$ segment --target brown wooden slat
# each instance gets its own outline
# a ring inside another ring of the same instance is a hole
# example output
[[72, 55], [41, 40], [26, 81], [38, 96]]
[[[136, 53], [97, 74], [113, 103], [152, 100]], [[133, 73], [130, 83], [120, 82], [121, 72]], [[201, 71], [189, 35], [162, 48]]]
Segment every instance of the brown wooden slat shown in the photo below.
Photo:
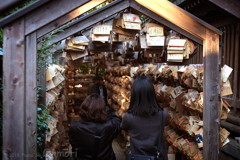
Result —
[[226, 55], [227, 57], [226, 58], [226, 62], [225, 62], [229, 67], [230, 63], [230, 59], [231, 45], [231, 28], [229, 25], [227, 28], [227, 49], [226, 47], [227, 51]]
[[219, 43], [219, 35], [217, 35], [213, 32], [207, 29], [206, 34], [206, 38], [204, 41], [204, 84], [203, 88], [204, 94], [203, 119], [203, 123], [205, 124], [203, 127], [203, 144], [208, 144], [203, 146], [203, 154], [204, 160], [218, 160], [219, 136], [219, 128], [220, 106], [219, 97], [220, 89], [219, 91], [220, 86], [220, 82], [219, 75], [220, 75], [218, 63]]
[[93, 0], [89, 2], [80, 7], [65, 15], [57, 19], [41, 28], [37, 30], [37, 38], [39, 38], [44, 35], [53, 30], [61, 26], [71, 20], [78, 17], [79, 16], [84, 13], [100, 4], [104, 2], [106, 0]]
[[[226, 59], [225, 64], [229, 66], [230, 66], [230, 59], [231, 55], [230, 57], [231, 51], [231, 26], [228, 26], [227, 29], [227, 49], [226, 47], [227, 51], [226, 56], [227, 56]], [[226, 96], [230, 98], [231, 98], [231, 95]]]
[[[220, 64], [222, 64], [223, 57], [222, 59], [223, 53], [223, 46], [221, 46], [219, 52], [220, 56], [219, 54], [219, 60]], [[219, 41], [221, 43], [223, 43], [223, 37], [224, 33], [220, 36]], [[219, 28], [221, 29], [219, 30], [223, 32], [224, 29], [223, 28]], [[221, 54], [220, 55], [220, 53], [221, 53]], [[220, 66], [221, 66], [222, 65], [220, 65]]]
[[123, 1], [119, 0], [111, 3], [91, 13], [68, 25], [70, 26], [63, 31], [65, 32], [60, 32], [57, 37], [54, 37], [52, 38], [50, 43], [55, 43], [60, 41], [90, 26], [97, 23], [102, 20], [127, 8], [128, 6], [129, 8], [129, 1]]
[[[230, 45], [231, 43], [230, 47], [231, 49], [229, 54], [230, 54], [229, 60], [230, 60], [229, 66], [232, 68], [234, 68], [234, 61], [235, 57], [234, 52], [235, 40], [234, 42], [235, 38], [235, 33], [236, 35], [235, 30], [235, 29], [234, 25], [231, 25], [231, 41]], [[230, 82], [232, 85], [234, 84], [233, 81], [234, 76], [232, 73], [230, 76]], [[232, 89], [233, 89], [233, 86], [232, 87], [231, 85]], [[233, 95], [229, 96], [232, 97], [232, 96]]]
[[203, 46], [200, 46], [200, 62], [203, 63]]
[[24, 125], [25, 121], [24, 114], [25, 110], [24, 101], [24, 90], [25, 76], [24, 72], [25, 52], [24, 26], [24, 17], [16, 21], [10, 25], [4, 27], [4, 39], [3, 48], [4, 52], [3, 59], [4, 57], [3, 64], [3, 84], [4, 88], [3, 93], [3, 129], [3, 160], [9, 160], [10, 155], [12, 160], [24, 160], [23, 154], [26, 140], [25, 139], [25, 129]]
[[25, 35], [27, 35], [31, 33], [49, 23], [62, 16], [79, 7], [87, 2], [89, 2], [89, 0], [71, 0], [71, 2], [70, 2], [66, 0], [58, 0], [57, 2], [55, 1], [51, 1], [33, 11], [25, 16]]
[[192, 58], [192, 63], [195, 64], [196, 64], [196, 53]]
[[196, 53], [194, 60], [195, 60], [194, 64], [197, 64], [198, 62], [198, 53]]
[[240, 25], [239, 21], [236, 25], [235, 39], [235, 43], [234, 60], [235, 60], [233, 69], [233, 73], [232, 74], [234, 75], [233, 84], [232, 82], [233, 90], [234, 107], [234, 115], [238, 114], [237, 113], [237, 102], [236, 104], [238, 96], [238, 95], [240, 91], [239, 90], [239, 82], [240, 78], [239, 71], [239, 64], [240, 66], [239, 59], [239, 45], [240, 33], [239, 35], [240, 29]]
[[197, 49], [198, 55], [198, 64], [202, 64], [201, 59], [200, 46], [199, 44]]
[[223, 44], [224, 42], [223, 52], [224, 50], [223, 55], [223, 60], [222, 67], [225, 63], [226, 65], [227, 51], [227, 35], [228, 35], [227, 31], [227, 27], [225, 27], [224, 32], [224, 39]]
[[26, 76], [25, 85], [26, 89], [25, 90], [26, 95], [25, 104], [25, 122], [26, 128], [25, 133], [27, 141], [26, 146], [26, 155], [32, 155], [28, 157], [25, 157], [25, 160], [29, 160], [36, 159], [37, 157], [37, 50], [36, 45], [37, 47], [36, 38], [36, 32], [33, 32], [33, 33], [27, 36], [26, 39]]

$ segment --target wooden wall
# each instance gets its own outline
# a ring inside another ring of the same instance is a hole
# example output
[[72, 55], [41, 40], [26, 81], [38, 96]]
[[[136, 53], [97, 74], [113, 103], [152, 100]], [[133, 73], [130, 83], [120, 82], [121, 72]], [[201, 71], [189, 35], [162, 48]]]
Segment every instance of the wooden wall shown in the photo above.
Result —
[[[219, 37], [220, 43], [220, 47], [219, 51], [220, 55], [221, 67], [225, 64], [233, 68], [233, 70], [230, 76], [230, 81], [233, 93], [232, 95], [226, 96], [222, 98], [226, 100], [227, 100], [230, 105], [232, 106], [231, 113], [235, 116], [240, 117], [240, 55], [239, 57], [240, 51], [240, 34], [239, 36], [240, 28], [240, 21], [235, 23], [220, 27], [219, 28], [222, 32], [223, 30], [223, 35]], [[203, 62], [203, 47], [199, 44], [197, 48], [197, 53], [195, 53], [189, 61], [190, 64], [202, 64]]]

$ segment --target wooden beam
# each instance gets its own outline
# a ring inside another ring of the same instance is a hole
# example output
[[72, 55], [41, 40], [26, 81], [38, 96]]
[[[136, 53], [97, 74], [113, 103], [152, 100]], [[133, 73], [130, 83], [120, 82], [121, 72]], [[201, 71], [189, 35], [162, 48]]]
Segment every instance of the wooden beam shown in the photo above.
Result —
[[3, 159], [6, 160], [12, 159], [15, 160], [23, 160], [26, 158], [22, 156], [25, 151], [24, 147], [27, 140], [25, 138], [25, 107], [24, 103], [25, 97], [25, 92], [24, 88], [25, 82], [25, 49], [24, 22], [24, 18], [20, 18], [10, 25], [4, 27], [4, 39], [3, 48], [4, 52], [3, 59], [3, 81], [4, 79], [3, 86], [4, 86], [3, 93], [3, 154]]
[[233, 134], [233, 133], [237, 133], [235, 134], [240, 135], [240, 126], [235, 125], [231, 123], [225, 121], [221, 121], [220, 123], [221, 127], [226, 128], [229, 132]]
[[205, 39], [206, 29], [209, 29], [216, 33], [221, 35], [222, 33], [221, 31], [212, 26], [198, 18], [184, 10], [172, 3], [167, 0], [147, 0], [149, 1], [143, 0], [135, 0], [139, 3], [150, 10], [156, 13], [162, 17], [173, 23], [178, 26], [197, 37], [201, 39]]
[[89, 0], [71, 0], [71, 2], [64, 0], [59, 0], [57, 1], [51, 1], [48, 3], [38, 8], [25, 16], [25, 35], [27, 35], [33, 32], [49, 23], [66, 14], [84, 4], [87, 2], [89, 2]]
[[236, 0], [226, 0], [228, 1], [224, 0], [208, 0], [219, 7], [224, 10], [236, 17], [240, 19], [240, 1]]
[[183, 35], [192, 40], [202, 45], [203, 43], [202, 39], [201, 39], [190, 33], [179, 27], [173, 23], [162, 17], [145, 7], [134, 1], [131, 1], [131, 4], [130, 4], [133, 9], [136, 9], [133, 11], [138, 12], [140, 12], [140, 14], [143, 14], [157, 21], [165, 26], [166, 26], [177, 32], [182, 35]]
[[37, 30], [37, 38], [39, 38], [44, 35], [53, 30], [59, 27], [73, 19], [76, 18], [89, 10], [97, 6], [105, 1], [106, 0], [93, 0], [89, 2], [80, 7], [79, 7], [71, 12], [57, 19], [41, 28]]
[[220, 101], [219, 97], [220, 91], [220, 74], [218, 58], [219, 54], [219, 35], [210, 30], [206, 29], [206, 38], [203, 45], [204, 49], [204, 84], [203, 88], [204, 94], [203, 119], [203, 123], [205, 124], [203, 127], [203, 154], [204, 160], [218, 160], [219, 144], [219, 137], [220, 105]]
[[[4, 18], [0, 20], [0, 27], [2, 27], [14, 21], [28, 13], [41, 6], [51, 0], [36, 0], [38, 1], [34, 2], [28, 6], [23, 8], [16, 12], [7, 16]], [[7, 0], [3, 0], [5, 1]], [[0, 4], [2, 4], [1, 2]]]
[[234, 86], [233, 91], [234, 107], [235, 105], [234, 112], [235, 117], [237, 113], [237, 107], [236, 107], [238, 103], [237, 102], [237, 95], [239, 91], [238, 89], [239, 83], [239, 77], [240, 79], [239, 72], [239, 50], [240, 34], [240, 24], [239, 21], [236, 25], [236, 29], [235, 38], [234, 42], [231, 43], [235, 43], [235, 47], [234, 52], [235, 50], [234, 57], [234, 61], [235, 59], [233, 70], [234, 68], [233, 72], [234, 78], [233, 83], [234, 81], [233, 86]]
[[51, 43], [55, 43], [60, 41], [80, 31], [105, 19], [116, 13], [117, 13], [129, 7], [129, 1], [125, 0], [126, 1], [119, 0], [111, 3], [83, 17], [76, 21], [71, 23], [68, 28], [64, 29], [64, 32], [59, 32], [57, 37], [53, 37], [50, 42]]
[[26, 39], [26, 60], [25, 65], [26, 63], [26, 69], [25, 92], [26, 96], [25, 101], [25, 124], [26, 128], [25, 132], [26, 146], [26, 155], [30, 155], [25, 157], [25, 160], [29, 160], [36, 159], [37, 157], [37, 49], [37, 45], [36, 32], [33, 32], [33, 33], [27, 36]]
[[227, 117], [226, 121], [235, 125], [239, 126], [240, 128], [240, 118], [238, 118], [230, 114], [228, 114]]

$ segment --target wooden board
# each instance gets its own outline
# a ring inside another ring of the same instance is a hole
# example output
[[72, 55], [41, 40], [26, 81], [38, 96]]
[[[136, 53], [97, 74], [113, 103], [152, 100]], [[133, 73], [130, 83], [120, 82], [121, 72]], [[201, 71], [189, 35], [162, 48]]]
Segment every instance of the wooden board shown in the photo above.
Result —
[[36, 32], [33, 32], [33, 33], [26, 37], [26, 74], [25, 87], [26, 85], [25, 94], [26, 94], [25, 101], [25, 123], [26, 127], [25, 134], [27, 140], [26, 147], [26, 155], [32, 155], [28, 157], [23, 158], [26, 160], [31, 160], [36, 158], [37, 156], [37, 50], [36, 46], [37, 46]]
[[204, 160], [218, 160], [219, 144], [219, 132], [220, 110], [220, 101], [219, 97], [220, 89], [220, 74], [218, 62], [219, 44], [219, 35], [218, 35], [213, 32], [207, 29], [206, 34], [206, 38], [204, 41], [204, 46], [203, 44], [204, 50], [204, 84], [203, 88], [204, 94], [203, 119], [203, 123], [205, 124], [203, 127], [203, 138], [204, 136], [203, 143], [204, 147], [203, 148], [203, 154]]
[[61, 26], [71, 20], [81, 15], [91, 9], [104, 2], [106, 0], [93, 0], [89, 2], [76, 9], [65, 15], [55, 20], [41, 28], [37, 30], [37, 38], [39, 38], [44, 35], [53, 30]]
[[4, 80], [3, 84], [4, 88], [3, 93], [3, 129], [4, 127], [3, 134], [3, 159], [8, 160], [11, 155], [13, 160], [24, 160], [25, 158], [21, 156], [24, 153], [25, 149], [24, 150], [26, 140], [25, 139], [25, 126], [24, 128], [25, 121], [24, 117], [25, 109], [24, 101], [25, 101], [24, 97], [25, 89], [24, 91], [25, 83], [25, 50], [24, 27], [24, 17], [16, 21], [8, 26], [4, 27], [4, 36], [3, 53], [4, 51], [3, 59], [4, 57], [3, 66], [3, 80]]
[[90, 1], [88, 0], [71, 0], [71, 3], [68, 2], [70, 1], [62, 0], [58, 0], [56, 4], [56, 1], [51, 1], [40, 7], [36, 9], [30, 13], [25, 16], [25, 35], [27, 35], [32, 32], [40, 28], [58, 18], [77, 8], [82, 5]]
[[235, 47], [234, 51], [235, 49], [233, 60], [234, 58], [234, 64], [233, 73], [234, 77], [233, 84], [233, 93], [234, 105], [233, 103], [234, 109], [234, 114], [236, 117], [237, 111], [237, 107], [238, 105], [240, 109], [240, 106], [238, 102], [237, 104], [237, 97], [238, 99], [237, 95], [239, 91], [240, 93], [239, 87], [240, 89], [239, 84], [240, 86], [239, 77], [240, 79], [239, 70], [239, 64], [240, 66], [239, 59], [239, 53], [240, 49], [239, 51], [240, 33], [239, 35], [240, 28], [240, 24], [239, 21], [236, 25], [236, 30], [237, 32], [235, 34]]

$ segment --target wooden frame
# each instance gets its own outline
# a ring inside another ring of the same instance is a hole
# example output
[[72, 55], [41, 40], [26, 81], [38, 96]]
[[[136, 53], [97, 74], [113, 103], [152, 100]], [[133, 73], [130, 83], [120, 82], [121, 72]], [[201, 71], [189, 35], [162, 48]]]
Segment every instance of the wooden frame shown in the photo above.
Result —
[[[46, 34], [52, 30], [78, 16], [75, 10], [85, 4], [88, 7], [84, 11], [103, 2], [100, 0], [95, 3], [84, 0], [76, 0], [68, 1], [68, 7], [62, 7], [62, 11], [58, 11], [55, 6], [63, 6], [66, 2], [65, 0], [59, 0], [57, 5], [55, 1], [49, 1], [32, 12], [24, 15], [10, 23], [9, 19], [2, 20], [0, 24], [5, 24], [4, 29], [4, 57], [3, 65], [4, 75], [4, 91], [3, 104], [4, 108], [3, 139], [3, 159], [16, 159], [20, 160], [27, 159], [36, 159], [36, 140], [37, 124], [36, 120], [37, 112], [36, 88], [37, 86], [36, 82], [37, 44], [36, 42], [39, 37]], [[166, 0], [118, 0], [70, 24], [68, 28], [57, 37], [52, 40], [52, 42], [57, 42], [106, 18], [120, 11], [130, 7], [143, 13], [156, 20], [162, 20], [163, 23], [178, 32], [203, 45], [204, 75], [205, 80], [204, 87], [204, 145], [204, 160], [217, 160], [219, 144], [220, 102], [219, 96], [220, 90], [220, 83], [218, 58], [219, 50], [219, 36], [222, 32], [190, 14]], [[43, 20], [42, 16], [46, 15], [45, 11], [52, 14]], [[69, 16], [72, 12], [73, 17]], [[41, 19], [37, 22], [36, 19]], [[87, 4], [92, 3], [92, 5]]]

